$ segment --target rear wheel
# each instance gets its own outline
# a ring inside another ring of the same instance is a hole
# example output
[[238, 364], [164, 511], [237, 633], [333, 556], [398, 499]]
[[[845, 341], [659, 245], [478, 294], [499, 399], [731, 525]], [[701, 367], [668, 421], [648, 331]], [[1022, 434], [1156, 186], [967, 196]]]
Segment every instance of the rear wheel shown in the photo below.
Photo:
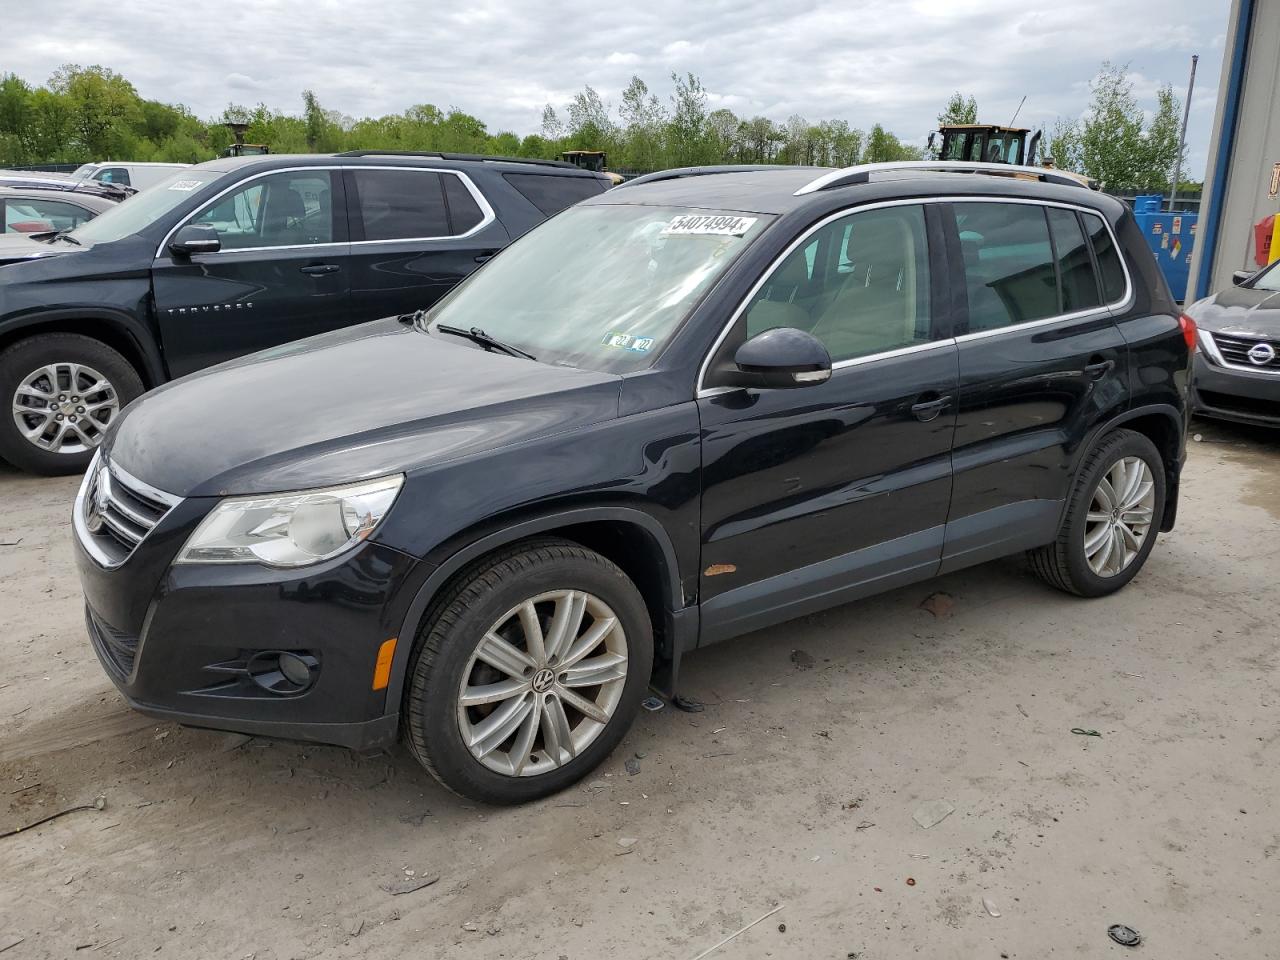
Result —
[[144, 391], [136, 371], [122, 355], [102, 342], [77, 334], [47, 332], [19, 342], [0, 353], [0, 397], [10, 406], [9, 416], [0, 416], [0, 455], [20, 469], [48, 475], [83, 472], [106, 431], [125, 405]]
[[1120, 429], [1104, 437], [1086, 459], [1078, 475], [1058, 537], [1053, 543], [1029, 552], [1030, 565], [1041, 578], [1057, 588], [1080, 596], [1095, 597], [1112, 593], [1127, 584], [1140, 570], [1154, 546], [1164, 508], [1166, 481], [1161, 455], [1149, 438], [1133, 431]]
[[443, 785], [464, 796], [489, 803], [518, 803], [556, 792], [583, 777], [606, 757], [629, 728], [646, 689], [652, 665], [652, 632], [647, 610], [636, 588], [620, 569], [598, 553], [565, 541], [530, 542], [494, 556], [460, 576], [418, 638], [404, 705], [407, 740], [415, 756]]

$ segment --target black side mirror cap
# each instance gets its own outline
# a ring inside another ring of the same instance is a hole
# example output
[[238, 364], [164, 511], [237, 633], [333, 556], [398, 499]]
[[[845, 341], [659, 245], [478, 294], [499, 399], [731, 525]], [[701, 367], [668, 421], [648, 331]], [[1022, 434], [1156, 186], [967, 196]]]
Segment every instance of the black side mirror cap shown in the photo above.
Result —
[[1245, 270], [1235, 271], [1232, 275], [1232, 281], [1234, 285], [1241, 286], [1254, 276], [1254, 272]]
[[171, 252], [176, 255], [185, 257], [198, 253], [214, 253], [221, 249], [220, 237], [216, 229], [208, 224], [188, 224], [177, 231], [168, 246]]
[[827, 349], [815, 336], [796, 328], [781, 327], [767, 330], [748, 340], [739, 347], [735, 355], [736, 374], [731, 378], [736, 386], [770, 389], [783, 389], [818, 385], [829, 379], [832, 372], [832, 363]]

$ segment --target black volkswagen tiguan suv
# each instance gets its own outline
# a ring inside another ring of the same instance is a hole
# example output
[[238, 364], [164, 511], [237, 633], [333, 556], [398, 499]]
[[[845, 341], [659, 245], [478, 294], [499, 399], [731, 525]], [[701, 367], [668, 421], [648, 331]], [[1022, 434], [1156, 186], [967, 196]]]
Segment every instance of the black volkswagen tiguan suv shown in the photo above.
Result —
[[364, 151], [339, 155], [274, 155], [218, 160], [181, 170], [90, 223], [0, 249], [0, 261], [24, 260], [0, 268], [0, 397], [13, 411], [0, 417], [0, 456], [23, 469], [44, 473], [81, 472], [120, 410], [146, 389], [226, 359], [378, 317], [427, 307], [510, 241], [577, 200], [600, 194], [612, 181], [567, 163], [440, 154], [394, 155]]
[[1092, 598], [1120, 589], [1137, 573], [1175, 517], [1194, 326], [1180, 315], [1125, 205], [1041, 169], [905, 163], [838, 170], [684, 171], [653, 175], [572, 207], [520, 239], [423, 315], [382, 320], [260, 353], [162, 387], [131, 405], [107, 433], [73, 508], [89, 634], [107, 672], [139, 711], [199, 726], [373, 748], [404, 738], [417, 758], [450, 789], [489, 802], [519, 802], [562, 788], [595, 767], [621, 739], [648, 687], [673, 696], [682, 657], [696, 648], [867, 595], [1019, 551], [1053, 587]]

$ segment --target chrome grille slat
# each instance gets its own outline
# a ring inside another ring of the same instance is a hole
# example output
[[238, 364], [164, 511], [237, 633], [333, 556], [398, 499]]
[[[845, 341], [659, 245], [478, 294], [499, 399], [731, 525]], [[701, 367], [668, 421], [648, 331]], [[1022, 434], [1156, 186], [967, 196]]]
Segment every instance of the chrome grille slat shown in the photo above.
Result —
[[[1216, 333], [1211, 333], [1212, 339], [1225, 363], [1232, 366], [1248, 370], [1268, 372], [1280, 372], [1280, 340], [1261, 337]], [[1249, 358], [1248, 351], [1259, 344], [1269, 344], [1276, 352], [1276, 356], [1265, 364], [1255, 364]]]
[[101, 462], [96, 456], [82, 485], [75, 509], [75, 528], [80, 541], [95, 559], [104, 566], [113, 567], [123, 563], [180, 500], [139, 481], [114, 464]]

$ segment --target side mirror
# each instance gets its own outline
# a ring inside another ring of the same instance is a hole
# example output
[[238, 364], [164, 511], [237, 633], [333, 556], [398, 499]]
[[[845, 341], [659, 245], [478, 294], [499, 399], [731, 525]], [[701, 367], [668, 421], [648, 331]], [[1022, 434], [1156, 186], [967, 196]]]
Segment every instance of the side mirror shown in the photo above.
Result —
[[1245, 270], [1240, 271], [1235, 271], [1232, 275], [1232, 281], [1234, 285], [1241, 286], [1254, 276], [1254, 272]]
[[169, 244], [169, 249], [176, 255], [185, 257], [193, 254], [218, 252], [221, 246], [219, 236], [215, 228], [206, 224], [189, 224], [178, 230]]
[[832, 363], [827, 349], [815, 336], [796, 328], [778, 327], [763, 332], [743, 343], [735, 354], [736, 375], [732, 379], [737, 386], [779, 389], [817, 385], [829, 379], [832, 371]]

